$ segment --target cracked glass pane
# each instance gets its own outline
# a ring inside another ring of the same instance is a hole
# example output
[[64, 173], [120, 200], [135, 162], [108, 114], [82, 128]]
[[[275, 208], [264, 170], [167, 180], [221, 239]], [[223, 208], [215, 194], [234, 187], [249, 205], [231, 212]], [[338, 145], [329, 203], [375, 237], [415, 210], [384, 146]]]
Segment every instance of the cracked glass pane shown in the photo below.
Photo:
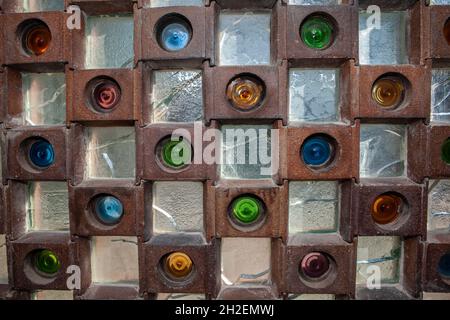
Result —
[[160, 7], [179, 6], [202, 6], [204, 5], [203, 0], [153, 0], [149, 3], [151, 4], [146, 4], [145, 7]]
[[135, 177], [135, 127], [86, 127], [86, 160], [85, 179], [103, 178], [124, 179]]
[[155, 233], [186, 232], [203, 232], [203, 183], [199, 182], [183, 182], [179, 181], [169, 182], [159, 182], [154, 182], [153, 189], [153, 204], [154, 224], [153, 228]]
[[200, 294], [184, 293], [158, 293], [157, 296], [157, 300], [186, 300], [190, 301], [197, 300], [206, 300], [204, 295]]
[[366, 124], [361, 125], [360, 148], [360, 177], [400, 177], [405, 175], [406, 161], [406, 127], [403, 125]]
[[50, 300], [48, 301], [57, 300], [73, 300], [73, 292], [68, 290], [42, 290], [40, 291], [36, 291], [32, 293], [31, 299], [34, 300]]
[[219, 65], [261, 65], [270, 64], [270, 42], [271, 14], [264, 12], [256, 12], [222, 11], [219, 16], [218, 37]]
[[263, 179], [270, 178], [272, 174], [272, 170], [277, 168], [270, 168], [272, 163], [271, 136], [271, 131], [272, 127], [263, 125], [224, 125], [222, 128], [222, 163], [220, 167], [221, 173], [221, 177], [227, 179]]
[[338, 182], [332, 181], [298, 181], [289, 183], [289, 234], [302, 233], [306, 232], [311, 233], [331, 233], [337, 231], [338, 223], [339, 200], [338, 199]]
[[341, 4], [341, 0], [288, 0], [288, 4], [291, 5], [328, 5]]
[[440, 69], [433, 69], [432, 73], [431, 104], [431, 121], [441, 121], [450, 122], [450, 69], [438, 68]]
[[402, 251], [402, 242], [400, 237], [379, 236], [371, 236], [367, 237], [358, 237], [357, 260], [357, 269], [356, 284], [366, 284], [369, 276], [373, 275], [375, 266], [379, 268], [381, 279], [381, 283], [390, 284], [399, 282]]
[[6, 236], [4, 235], [0, 235], [0, 284], [8, 284], [8, 274], [7, 257]]
[[428, 231], [442, 230], [446, 230], [450, 232], [450, 180], [430, 180], [429, 183], [428, 196], [429, 194], [428, 208]]
[[32, 12], [53, 11], [64, 11], [65, 7], [65, 1], [63, 0], [22, 0], [23, 5], [22, 6], [23, 11], [21, 11], [25, 13]]
[[138, 261], [138, 250], [137, 237], [124, 237], [117, 236], [113, 237], [92, 237], [91, 242], [91, 258], [92, 280], [93, 283], [109, 284], [114, 283], [128, 283], [133, 284], [138, 283], [139, 278]]
[[271, 238], [222, 238], [221, 247], [221, 274], [222, 284], [226, 286], [240, 285], [253, 285], [258, 284], [269, 285], [271, 282]]
[[28, 231], [69, 231], [69, 220], [68, 187], [66, 182], [29, 182], [27, 189], [27, 201], [26, 205], [27, 219], [27, 227]]
[[202, 120], [203, 114], [202, 74], [202, 71], [173, 70], [175, 71], [157, 71], [153, 72], [152, 100], [153, 122], [193, 122]]
[[22, 73], [22, 96], [24, 115], [24, 120], [26, 125], [52, 125], [65, 124], [66, 118], [66, 86], [64, 73]]
[[373, 24], [373, 13], [368, 13], [364, 10], [359, 13], [359, 56], [360, 64], [384, 65], [389, 64], [404, 64], [408, 63], [407, 48], [407, 26], [408, 16], [406, 11], [381, 12], [380, 28]]
[[86, 24], [86, 36], [85, 69], [115, 68], [132, 68], [134, 63], [134, 44], [133, 40], [134, 26], [134, 22], [133, 15], [119, 15], [115, 16], [88, 16]]
[[289, 93], [290, 99], [289, 120], [294, 121], [329, 122], [338, 121], [339, 87], [338, 88], [339, 78], [339, 69], [291, 69], [289, 79]]

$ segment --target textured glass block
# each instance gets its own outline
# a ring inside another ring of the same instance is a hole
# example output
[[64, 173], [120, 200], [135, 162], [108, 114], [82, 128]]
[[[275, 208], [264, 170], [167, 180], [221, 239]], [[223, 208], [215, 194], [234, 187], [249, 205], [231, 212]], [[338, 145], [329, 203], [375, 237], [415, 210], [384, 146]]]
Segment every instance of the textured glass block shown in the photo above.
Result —
[[450, 122], [450, 69], [438, 68], [440, 69], [433, 69], [432, 73], [431, 104], [431, 121], [441, 121]]
[[175, 70], [169, 71], [157, 71], [153, 72], [152, 104], [153, 116], [152, 122], [192, 122], [201, 120], [203, 115], [202, 75], [201, 71]]
[[450, 300], [450, 293], [431, 292], [423, 292], [423, 300]]
[[450, 0], [430, 0], [430, 5], [450, 5]]
[[316, 233], [336, 232], [338, 225], [339, 206], [338, 191], [338, 182], [328, 181], [299, 181], [295, 182], [291, 181], [289, 184], [289, 234], [293, 234], [301, 232]]
[[381, 283], [398, 283], [400, 275], [400, 270], [402, 251], [402, 244], [400, 237], [378, 236], [373, 236], [369, 237], [358, 237], [357, 262], [357, 269], [356, 284], [367, 284], [367, 278], [373, 274], [372, 270], [366, 270], [370, 266], [375, 266], [379, 267], [381, 278]]
[[153, 189], [153, 204], [154, 224], [153, 228], [155, 233], [184, 232], [203, 232], [203, 183], [199, 182], [184, 182], [180, 181], [168, 182], [159, 182], [154, 182]]
[[133, 40], [134, 26], [134, 22], [133, 15], [120, 15], [116, 16], [88, 16], [86, 24], [86, 38], [85, 69], [115, 68], [132, 68], [134, 63], [134, 44]]
[[152, 8], [159, 7], [180, 6], [203, 6], [204, 4], [204, 0], [152, 0], [149, 5], [144, 6], [147, 7], [154, 7]]
[[359, 18], [359, 56], [360, 64], [384, 65], [389, 64], [404, 64], [408, 63], [407, 48], [407, 26], [408, 16], [406, 11], [381, 12], [381, 17], [380, 28], [371, 25], [372, 21], [370, 18], [373, 14], [365, 11], [360, 11]]
[[204, 295], [200, 294], [184, 293], [158, 293], [156, 298], [158, 299], [156, 300], [187, 300], [191, 301], [198, 300], [206, 300]]
[[288, 4], [291, 5], [332, 5], [341, 4], [341, 0], [288, 0]]
[[64, 11], [65, 7], [65, 1], [63, 0], [22, 0], [23, 4], [23, 12], [32, 12], [53, 11]]
[[221, 272], [222, 284], [227, 285], [266, 284], [271, 282], [270, 272], [271, 268], [271, 238], [222, 238], [221, 249]]
[[288, 296], [288, 300], [305, 300], [309, 301], [314, 300], [335, 300], [335, 295], [331, 294], [289, 294]]
[[262, 179], [271, 177], [271, 173], [268, 173], [270, 165], [271, 157], [272, 153], [271, 148], [271, 127], [262, 125], [241, 125], [237, 126], [233, 125], [224, 125], [222, 128], [222, 154], [221, 177], [227, 179]]
[[432, 180], [429, 182], [428, 197], [429, 195], [428, 204], [428, 231], [441, 230], [446, 230], [450, 233], [450, 180]]
[[85, 171], [87, 179], [104, 178], [110, 178], [123, 179], [135, 177], [135, 152], [136, 148], [135, 141], [135, 131], [134, 127], [86, 127], [86, 169]]
[[8, 282], [8, 274], [7, 257], [6, 236], [4, 235], [0, 235], [0, 284], [7, 284]]
[[66, 120], [66, 86], [64, 73], [22, 73], [22, 96], [25, 124], [30, 125], [53, 125], [64, 124]]
[[339, 90], [339, 69], [291, 69], [289, 79], [289, 95], [290, 99], [289, 104], [289, 121], [322, 122], [332, 122], [338, 120]]
[[32, 300], [73, 300], [73, 292], [68, 290], [43, 290], [41, 291], [36, 291], [32, 293]]
[[27, 202], [26, 206], [27, 216], [27, 226], [29, 231], [69, 231], [69, 225], [68, 187], [66, 182], [29, 182], [27, 189]]
[[263, 65], [270, 64], [271, 57], [270, 54], [270, 42], [271, 14], [264, 12], [255, 12], [249, 11], [245, 12], [233, 11], [222, 11], [219, 16], [218, 37], [219, 65]]
[[406, 161], [406, 127], [402, 125], [366, 124], [361, 125], [360, 146], [360, 177], [399, 177], [405, 175]]
[[118, 283], [137, 283], [139, 278], [138, 257], [138, 252], [137, 237], [122, 237], [116, 236], [114, 237], [92, 237], [91, 244], [91, 258], [92, 282], [105, 284]]

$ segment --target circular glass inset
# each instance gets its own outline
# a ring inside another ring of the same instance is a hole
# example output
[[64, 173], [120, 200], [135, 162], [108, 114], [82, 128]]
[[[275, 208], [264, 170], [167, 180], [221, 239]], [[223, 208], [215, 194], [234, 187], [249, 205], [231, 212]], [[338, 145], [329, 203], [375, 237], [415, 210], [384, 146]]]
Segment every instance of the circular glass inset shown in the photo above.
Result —
[[61, 268], [61, 264], [58, 257], [54, 252], [50, 250], [45, 249], [37, 251], [34, 255], [33, 264], [37, 272], [44, 275], [51, 276], [55, 275]]
[[319, 252], [313, 252], [304, 256], [300, 264], [300, 273], [309, 278], [316, 279], [321, 277], [325, 275], [330, 269], [330, 261], [327, 255], [323, 253]]
[[244, 224], [250, 224], [256, 222], [260, 217], [263, 211], [263, 206], [262, 202], [258, 199], [254, 197], [248, 196], [243, 196], [234, 200], [231, 206], [232, 212], [233, 217], [238, 221]]
[[92, 105], [97, 109], [104, 110], [110, 110], [114, 108], [119, 102], [121, 97], [121, 91], [119, 85], [114, 81], [107, 79], [95, 79], [95, 84], [92, 85], [90, 101], [91, 100]]
[[450, 164], [450, 138], [447, 138], [445, 142], [443, 144], [441, 148], [441, 158], [446, 164]]
[[44, 168], [48, 167], [54, 163], [55, 159], [55, 155], [53, 146], [47, 141], [43, 139], [39, 139], [31, 145], [29, 152], [29, 158], [32, 164], [40, 168]]
[[265, 97], [265, 86], [263, 82], [256, 77], [252, 76], [242, 75], [235, 78], [228, 84], [226, 94], [228, 99], [234, 107], [243, 111], [247, 111], [251, 110], [260, 106], [262, 102]]
[[301, 150], [301, 156], [303, 161], [306, 165], [315, 167], [327, 165], [332, 159], [333, 153], [333, 146], [329, 138], [325, 136], [318, 135], [307, 138], [303, 144]]
[[172, 168], [179, 169], [189, 163], [191, 159], [192, 155], [192, 149], [191, 145], [184, 140], [169, 140], [169, 139], [162, 143], [161, 156], [163, 164], [167, 166]]
[[124, 211], [122, 202], [114, 196], [104, 195], [97, 198], [95, 202], [95, 213], [97, 217], [102, 223], [107, 224], [115, 224], [119, 222], [123, 215]]
[[45, 53], [49, 49], [52, 38], [51, 32], [47, 25], [43, 22], [39, 20], [32, 20], [30, 21], [25, 21], [22, 27], [18, 27], [22, 30], [21, 35], [21, 40], [23, 49], [29, 54], [39, 56]]
[[157, 24], [156, 31], [159, 44], [163, 49], [167, 51], [174, 52], [179, 51], [187, 47], [192, 37], [192, 28], [188, 20], [184, 17], [176, 14], [173, 14], [162, 17]]
[[330, 19], [322, 15], [312, 15], [314, 16], [307, 17], [301, 26], [300, 30], [301, 38], [305, 45], [312, 49], [321, 50], [328, 48], [332, 43], [334, 39], [334, 23], [332, 23]]
[[450, 45], [450, 19], [448, 19], [445, 24], [444, 27], [443, 31], [444, 35], [445, 38], [448, 44]]
[[401, 197], [391, 193], [387, 193], [379, 196], [376, 198], [372, 205], [372, 217], [376, 223], [384, 225], [394, 222], [397, 220], [401, 213], [403, 205], [403, 201]]
[[401, 78], [393, 76], [386, 76], [382, 77], [375, 82], [372, 88], [372, 98], [376, 103], [382, 107], [387, 108], [395, 108], [399, 106], [404, 101], [406, 89], [404, 83]]
[[450, 278], [450, 253], [447, 253], [440, 258], [438, 265], [438, 271], [441, 276], [445, 278]]
[[193, 269], [193, 263], [190, 257], [186, 254], [182, 252], [174, 252], [169, 255], [165, 258], [164, 269], [166, 273], [170, 278], [178, 280], [182, 280], [190, 275]]

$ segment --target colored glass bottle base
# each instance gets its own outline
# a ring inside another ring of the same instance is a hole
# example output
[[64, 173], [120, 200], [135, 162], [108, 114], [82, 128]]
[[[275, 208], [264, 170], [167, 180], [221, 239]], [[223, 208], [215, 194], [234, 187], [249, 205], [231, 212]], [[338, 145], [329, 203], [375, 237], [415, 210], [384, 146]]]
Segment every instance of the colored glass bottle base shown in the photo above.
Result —
[[167, 275], [171, 278], [175, 279], [180, 280], [189, 276], [193, 269], [193, 263], [190, 257], [186, 254], [182, 252], [174, 252], [167, 256], [165, 260], [165, 271]]
[[55, 154], [53, 146], [47, 141], [43, 139], [39, 139], [31, 145], [29, 152], [29, 159], [33, 165], [41, 169], [46, 168], [53, 164], [55, 160]]
[[332, 43], [334, 39], [334, 26], [330, 19], [324, 16], [320, 15], [316, 15], [307, 18], [302, 24], [300, 30], [301, 38], [304, 44], [308, 47], [312, 49], [321, 50], [328, 48]]
[[319, 252], [313, 252], [306, 255], [302, 260], [300, 264], [300, 272], [304, 275], [309, 278], [316, 279], [324, 276], [330, 269], [330, 261], [327, 255]]
[[102, 223], [107, 224], [115, 224], [119, 222], [123, 215], [124, 210], [122, 202], [114, 196], [105, 195], [98, 198], [95, 202], [95, 213], [97, 217]]
[[400, 216], [402, 207], [403, 201], [400, 197], [394, 194], [385, 194], [378, 196], [375, 200], [372, 205], [372, 217], [376, 223], [384, 225], [395, 222], [398, 218]]
[[441, 148], [441, 158], [446, 164], [450, 165], [450, 138], [448, 138], [443, 144]]
[[255, 222], [259, 219], [262, 214], [263, 209], [262, 202], [258, 199], [254, 197], [248, 196], [243, 196], [234, 200], [231, 207], [232, 209], [232, 214], [235, 219], [240, 222], [244, 224], [250, 224]]
[[301, 150], [301, 156], [303, 161], [307, 166], [316, 167], [321, 167], [325, 166], [331, 162], [333, 155], [333, 146], [330, 139], [328, 137], [319, 135], [307, 138], [303, 144]]
[[61, 268], [61, 264], [57, 256], [54, 252], [50, 250], [44, 249], [45, 250], [40, 250], [35, 253], [34, 258], [34, 266], [37, 272], [44, 275], [52, 276], [56, 274]]
[[265, 96], [265, 86], [263, 82], [256, 77], [248, 76], [240, 76], [231, 81], [227, 88], [226, 94], [228, 99], [234, 107], [242, 111], [249, 111], [254, 109], [260, 106]]
[[383, 77], [377, 80], [374, 84], [372, 90], [372, 99], [380, 106], [384, 108], [394, 108], [399, 107], [404, 100], [405, 96], [405, 87], [402, 80], [398, 77], [388, 76], [390, 77]]

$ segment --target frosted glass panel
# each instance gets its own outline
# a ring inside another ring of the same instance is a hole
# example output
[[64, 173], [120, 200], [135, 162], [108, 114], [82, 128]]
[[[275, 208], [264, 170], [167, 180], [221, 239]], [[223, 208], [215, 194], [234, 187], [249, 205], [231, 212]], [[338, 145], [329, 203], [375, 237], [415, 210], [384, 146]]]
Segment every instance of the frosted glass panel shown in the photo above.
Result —
[[450, 122], [450, 69], [445, 69], [432, 69], [432, 87], [431, 91], [432, 95], [431, 107], [431, 121], [441, 121]]
[[119, 16], [88, 16], [86, 26], [86, 44], [85, 69], [114, 68], [132, 68], [134, 61], [134, 46], [133, 39], [134, 21], [132, 15], [123, 15]]
[[29, 231], [69, 231], [69, 218], [68, 195], [68, 187], [66, 182], [29, 182], [27, 190], [28, 194], [26, 207], [27, 215], [27, 225]]
[[86, 171], [85, 169], [86, 178], [135, 178], [135, 131], [134, 127], [89, 127], [85, 129], [86, 131]]
[[366, 270], [370, 266], [376, 266], [380, 268], [381, 280], [382, 283], [398, 283], [400, 275], [400, 270], [402, 251], [402, 244], [400, 237], [376, 236], [371, 237], [358, 237], [357, 262], [357, 275], [356, 280], [357, 284], [366, 284], [369, 276], [373, 274], [373, 270]]
[[32, 294], [32, 300], [73, 300], [73, 293], [72, 291], [64, 290], [44, 290], [40, 291], [37, 291]]
[[397, 177], [405, 175], [406, 160], [406, 128], [402, 125], [377, 125], [368, 124], [361, 125], [360, 148], [360, 177]]
[[219, 16], [218, 37], [219, 65], [261, 65], [270, 64], [270, 39], [271, 17], [270, 13], [260, 12], [255, 12], [223, 11]]
[[288, 0], [288, 4], [293, 5], [326, 5], [341, 4], [341, 0]]
[[206, 300], [204, 295], [200, 294], [184, 293], [158, 293], [157, 296], [157, 300], [188, 300], [192, 301], [197, 300]]
[[222, 284], [227, 285], [260, 284], [270, 284], [271, 280], [270, 276], [271, 242], [271, 238], [222, 238], [221, 257]]
[[338, 183], [331, 181], [299, 181], [289, 183], [289, 234], [294, 234], [300, 232], [336, 232], [338, 225], [338, 212], [339, 208], [338, 191]]
[[8, 275], [7, 258], [6, 235], [0, 235], [0, 284], [7, 284], [8, 282]]
[[153, 188], [153, 195], [154, 233], [180, 232], [203, 232], [203, 183], [199, 182], [186, 182], [176, 181], [174, 182], [155, 182]]
[[204, 5], [203, 0], [151, 0], [150, 5], [146, 4], [145, 7], [160, 7], [179, 6], [202, 6]]
[[289, 90], [290, 102], [289, 120], [294, 121], [329, 122], [338, 121], [339, 90], [338, 84], [339, 82], [339, 69], [290, 69]]
[[66, 120], [66, 86], [64, 73], [22, 73], [22, 95], [25, 125], [53, 125], [64, 124]]
[[65, 7], [64, 0], [22, 0], [23, 4], [23, 12], [31, 12], [52, 11], [64, 11]]
[[221, 177], [227, 179], [262, 179], [271, 177], [271, 170], [269, 169], [271, 158], [271, 126], [258, 126], [242, 125], [238, 126], [230, 125], [224, 125], [222, 128], [222, 154]]
[[431, 180], [429, 183], [428, 196], [429, 194], [428, 205], [428, 231], [441, 230], [446, 230], [450, 233], [450, 180]]
[[155, 71], [153, 74], [153, 92], [152, 96], [153, 122], [192, 122], [201, 120], [203, 115], [202, 72], [198, 71], [172, 70], [174, 71]]
[[91, 248], [91, 256], [92, 282], [97, 283], [137, 283], [139, 278], [138, 259], [138, 252], [137, 237], [92, 237]]
[[373, 64], [377, 65], [396, 64], [404, 64], [408, 63], [406, 39], [407, 31], [407, 11], [381, 12], [381, 20], [379, 30], [376, 26], [368, 25], [368, 20], [370, 23], [372, 14], [365, 11], [360, 11], [359, 18], [359, 56], [360, 64]]

